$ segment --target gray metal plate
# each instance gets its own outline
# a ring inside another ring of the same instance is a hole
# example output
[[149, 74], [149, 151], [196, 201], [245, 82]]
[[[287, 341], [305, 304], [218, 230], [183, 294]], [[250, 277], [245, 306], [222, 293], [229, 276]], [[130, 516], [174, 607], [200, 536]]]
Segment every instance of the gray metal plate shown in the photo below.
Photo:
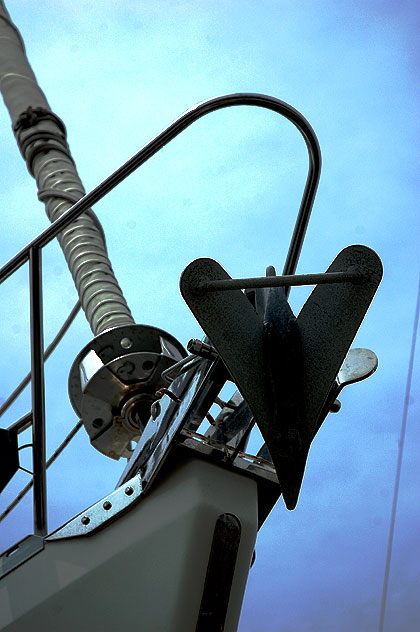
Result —
[[81, 513], [47, 537], [47, 541], [54, 541], [73, 537], [90, 535], [98, 529], [103, 527], [112, 520], [115, 520], [121, 513], [129, 508], [140, 496], [142, 492], [142, 485], [140, 476], [136, 475], [132, 479], [92, 506]]
[[44, 539], [42, 536], [30, 535], [25, 538], [11, 547], [0, 555], [0, 579], [13, 570], [44, 549]]

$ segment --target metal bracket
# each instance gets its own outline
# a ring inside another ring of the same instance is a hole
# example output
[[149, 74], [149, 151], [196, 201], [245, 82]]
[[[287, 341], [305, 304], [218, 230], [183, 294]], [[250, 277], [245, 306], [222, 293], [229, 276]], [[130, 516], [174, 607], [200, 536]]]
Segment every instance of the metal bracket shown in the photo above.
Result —
[[25, 538], [11, 547], [0, 555], [0, 579], [13, 570], [44, 549], [44, 539], [42, 536], [34, 535], [30, 535]]
[[71, 520], [46, 538], [47, 541], [54, 541], [73, 537], [90, 535], [97, 530], [116, 518], [139, 498], [142, 492], [141, 476], [137, 475], [107, 496]]

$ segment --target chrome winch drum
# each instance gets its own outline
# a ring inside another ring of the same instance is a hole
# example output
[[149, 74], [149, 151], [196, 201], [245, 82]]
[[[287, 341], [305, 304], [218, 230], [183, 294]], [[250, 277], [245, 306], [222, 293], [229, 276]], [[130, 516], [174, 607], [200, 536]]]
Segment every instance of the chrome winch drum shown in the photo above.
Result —
[[93, 446], [105, 455], [115, 459], [131, 456], [131, 440], [138, 441], [150, 417], [150, 407], [156, 399], [156, 391], [166, 385], [161, 373], [187, 355], [181, 344], [172, 336], [159, 328], [143, 325], [126, 325], [107, 330], [96, 337], [78, 354], [72, 366], [69, 377], [69, 394], [73, 408], [83, 422]]

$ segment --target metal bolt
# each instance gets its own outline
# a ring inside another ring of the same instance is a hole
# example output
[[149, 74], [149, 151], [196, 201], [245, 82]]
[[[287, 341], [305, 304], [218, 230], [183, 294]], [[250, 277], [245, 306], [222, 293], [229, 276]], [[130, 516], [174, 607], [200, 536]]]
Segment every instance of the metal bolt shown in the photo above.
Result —
[[330, 408], [330, 412], [335, 413], [336, 413], [341, 409], [341, 405], [340, 401], [336, 399], [331, 405]]
[[130, 486], [125, 489], [125, 494], [129, 496], [133, 494], [134, 490], [134, 489]]
[[195, 339], [191, 339], [187, 345], [187, 350], [192, 354], [197, 355], [206, 359], [210, 359], [214, 360], [218, 355], [215, 349], [210, 345], [199, 340]]
[[87, 516], [83, 516], [81, 520], [81, 523], [84, 525], [88, 525], [90, 522], [90, 518]]
[[155, 421], [160, 414], [161, 410], [160, 402], [156, 401], [151, 405], [151, 416], [153, 421]]
[[120, 346], [124, 349], [129, 349], [133, 346], [133, 342], [130, 338], [126, 337], [125, 337], [120, 340]]
[[103, 504], [103, 508], [108, 511], [109, 510], [112, 508], [112, 503], [108, 501], [105, 501]]

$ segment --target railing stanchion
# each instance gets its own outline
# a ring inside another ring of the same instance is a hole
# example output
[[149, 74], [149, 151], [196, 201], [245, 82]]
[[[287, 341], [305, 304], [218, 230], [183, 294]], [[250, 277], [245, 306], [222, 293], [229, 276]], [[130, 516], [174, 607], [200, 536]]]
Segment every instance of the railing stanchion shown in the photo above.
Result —
[[47, 535], [47, 503], [46, 480], [46, 443], [45, 420], [45, 400], [44, 385], [43, 332], [42, 283], [42, 252], [40, 248], [32, 247], [29, 254], [30, 298], [31, 359], [32, 408], [33, 416], [32, 432], [33, 454], [33, 495], [34, 517], [34, 534], [42, 536]]

